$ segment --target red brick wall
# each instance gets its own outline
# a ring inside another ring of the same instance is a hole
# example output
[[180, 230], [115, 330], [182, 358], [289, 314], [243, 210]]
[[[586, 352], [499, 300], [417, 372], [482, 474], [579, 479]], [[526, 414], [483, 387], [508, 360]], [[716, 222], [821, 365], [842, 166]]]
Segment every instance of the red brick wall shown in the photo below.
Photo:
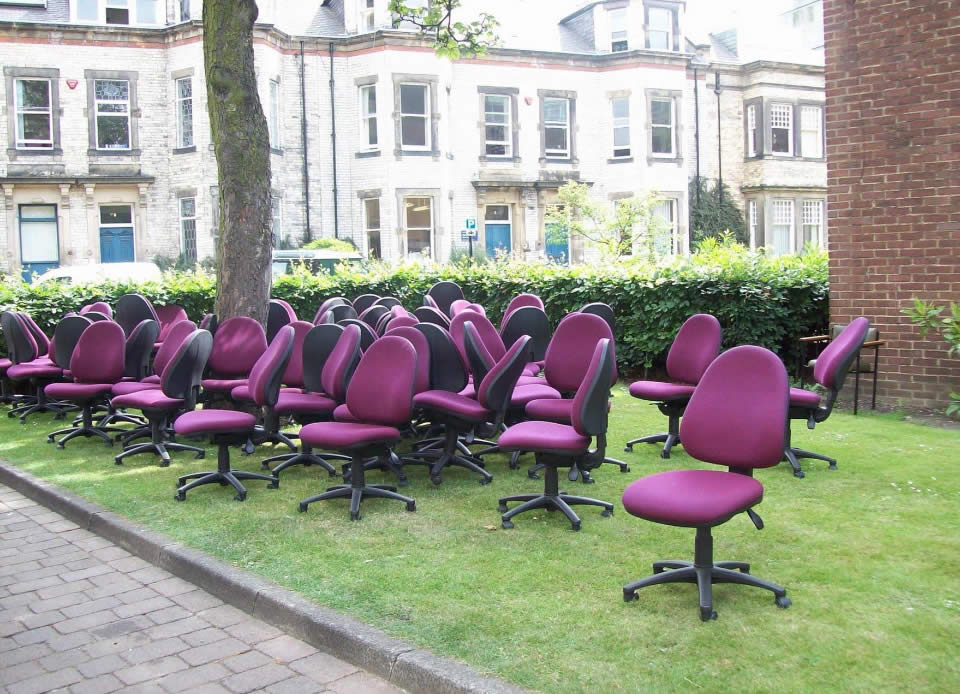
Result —
[[947, 357], [945, 343], [936, 336], [923, 341], [902, 310], [916, 297], [943, 302], [960, 300], [960, 6], [956, 0], [824, 0], [826, 63], [826, 123], [831, 320], [842, 323], [862, 314], [869, 317], [889, 344], [882, 350], [879, 396], [885, 403], [942, 408], [951, 390], [960, 391], [960, 359]]

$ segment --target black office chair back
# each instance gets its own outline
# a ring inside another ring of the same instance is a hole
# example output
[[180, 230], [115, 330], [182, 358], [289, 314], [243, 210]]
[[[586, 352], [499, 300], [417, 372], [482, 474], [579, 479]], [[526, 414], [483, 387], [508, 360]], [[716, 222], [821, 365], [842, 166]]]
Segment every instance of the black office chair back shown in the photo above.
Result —
[[616, 335], [616, 323], [614, 311], [609, 305], [599, 302], [594, 302], [586, 305], [581, 308], [579, 312], [597, 315], [603, 319], [609, 326], [612, 332]]
[[37, 349], [35, 340], [30, 336], [16, 313], [7, 311], [0, 315], [0, 325], [7, 345], [9, 357], [14, 364], [25, 363], [37, 358]]
[[362, 321], [372, 328], [376, 328], [377, 324], [382, 316], [390, 312], [390, 309], [383, 305], [375, 304], [358, 316], [360, 321]]
[[437, 309], [431, 306], [421, 306], [414, 310], [415, 317], [421, 322], [432, 323], [449, 330], [450, 323], [450, 319]]
[[358, 315], [376, 303], [381, 297], [375, 294], [365, 294], [355, 298], [352, 303], [355, 310], [357, 311]]
[[161, 384], [164, 394], [168, 397], [187, 401], [187, 409], [192, 409], [195, 403], [194, 397], [199, 387], [202, 375], [213, 347], [213, 336], [207, 331], [198, 329], [186, 337], [175, 354], [171, 359], [164, 371], [164, 378]]
[[387, 297], [383, 297], [377, 300], [374, 305], [384, 306], [388, 309], [398, 306], [403, 304], [395, 297], [389, 296]]
[[504, 346], [508, 348], [522, 336], [527, 336], [531, 337], [530, 346], [532, 353], [532, 361], [539, 361], [544, 359], [551, 336], [551, 329], [548, 317], [543, 310], [533, 306], [524, 306], [513, 311], [508, 317], [501, 331], [501, 336]]
[[68, 369], [73, 351], [83, 331], [93, 322], [85, 314], [64, 317], [57, 325], [54, 332], [54, 361], [59, 368]]
[[158, 317], [150, 302], [144, 297], [138, 294], [127, 294], [118, 299], [115, 312], [115, 321], [121, 325], [125, 335], [129, 336], [135, 327], [145, 320], [155, 320], [159, 323]]
[[443, 327], [430, 323], [420, 323], [413, 327], [423, 333], [426, 337], [430, 346], [430, 375], [431, 389], [458, 393], [466, 387], [468, 380], [468, 374], [459, 352], [449, 333]]
[[345, 304], [337, 305], [329, 309], [328, 315], [332, 317], [334, 323], [339, 323], [345, 320], [358, 318], [357, 312], [353, 306]]
[[148, 369], [151, 353], [160, 333], [160, 325], [156, 320], [146, 319], [135, 326], [127, 338], [125, 345], [124, 376], [138, 380], [145, 378], [149, 373]]
[[344, 328], [340, 325], [324, 323], [316, 326], [309, 331], [304, 339], [302, 352], [303, 356], [303, 375], [304, 389], [308, 392], [323, 392], [322, 375], [324, 365], [335, 347], [343, 332]]
[[296, 320], [296, 316], [291, 316], [287, 305], [276, 300], [270, 300], [268, 304], [268, 312], [266, 334], [268, 344], [273, 340], [280, 328]]
[[373, 343], [377, 340], [378, 336], [373, 328], [359, 319], [356, 318], [352, 319], [345, 319], [337, 324], [342, 326], [353, 325], [357, 325], [360, 330], [360, 342], [361, 350], [365, 352]]
[[428, 290], [428, 294], [434, 299], [438, 307], [445, 315], [449, 315], [450, 305], [456, 300], [465, 298], [464, 294], [460, 286], [454, 282], [450, 281], [442, 281], [434, 285]]

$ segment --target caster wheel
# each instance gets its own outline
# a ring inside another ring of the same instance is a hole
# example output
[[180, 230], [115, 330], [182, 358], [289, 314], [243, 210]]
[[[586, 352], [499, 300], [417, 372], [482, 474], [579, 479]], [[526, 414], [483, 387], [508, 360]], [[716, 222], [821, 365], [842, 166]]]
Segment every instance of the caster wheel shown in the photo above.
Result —
[[501, 524], [504, 529], [512, 529], [515, 527], [513, 523], [508, 520], [502, 521], [502, 524]]
[[358, 513], [350, 513], [350, 517], [351, 521], [357, 521], [361, 520], [361, 515], [358, 511]]
[[406, 504], [406, 510], [409, 512], [415, 512], [416, 510], [416, 506], [415, 501], [411, 501]]
[[575, 523], [571, 523], [571, 529], [576, 532], [577, 532], [581, 530], [581, 524], [582, 523], [579, 522]]
[[775, 597], [775, 603], [780, 609], [785, 609], [791, 606], [792, 602], [786, 595], [783, 596]]
[[596, 481], [589, 475], [585, 473], [582, 476], [582, 483], [585, 484], [594, 484]]
[[47, 443], [54, 443], [55, 439], [51, 437], [52, 438], [48, 438]]
[[[159, 467], [164, 468], [169, 467], [171, 461], [168, 459], [161, 459], [161, 462], [159, 463]], [[121, 464], [123, 463], [119, 463], [117, 464]]]
[[507, 505], [504, 503], [500, 503], [498, 506], [498, 510], [502, 515], [502, 513], [506, 513], [508, 509]]
[[57, 449], [61, 450], [65, 449], [65, 445], [62, 443], [58, 443], [56, 446]]
[[431, 476], [431, 481], [434, 485], [438, 486], [442, 484], [442, 479], [438, 476]]
[[338, 476], [338, 474], [335, 470], [331, 470], [328, 472], [328, 476], [332, 478], [334, 478]]
[[175, 499], [178, 501], [185, 501], [185, 493], [183, 492], [179, 492], [175, 495]]
[[636, 591], [632, 591], [624, 590], [623, 595], [624, 602], [630, 602], [635, 601], [639, 599]]
[[794, 476], [799, 479], [803, 479], [805, 477], [805, 473], [801, 470], [798, 470], [794, 472]]
[[837, 464], [835, 463], [831, 464], [829, 464], [828, 467], [829, 470], [837, 470]]
[[620, 472], [623, 473], [629, 473], [631, 468], [627, 465], [625, 465], [620, 468]]
[[265, 462], [264, 461], [261, 465], [261, 471], [262, 469], [264, 471], [269, 470], [269, 464]]
[[670, 455], [668, 451], [661, 451], [660, 457], [663, 459], [669, 459]]
[[600, 514], [604, 517], [609, 517], [613, 515], [613, 510], [611, 509], [606, 509]]
[[492, 480], [492, 478], [488, 478], [484, 477], [479, 480], [479, 485], [484, 486], [490, 484]]
[[203, 451], [201, 451], [195, 455], [195, 459], [201, 459], [205, 458], [205, 452]]
[[540, 479], [540, 477], [538, 473], [534, 472], [528, 472], [528, 478], [533, 479]]
[[121, 459], [117, 458], [115, 458], [115, 465], [119, 465], [117, 466], [123, 465], [123, 463]]
[[298, 506], [298, 510], [300, 513], [304, 513], [307, 511], [308, 505], [301, 502]]
[[700, 612], [700, 617], [702, 621], [707, 621], [716, 620], [718, 615], [716, 611], [714, 611], [710, 608], [705, 608], [707, 609], [701, 607]]
[[655, 574], [659, 574], [664, 572], [666, 568], [659, 566], [654, 566], [653, 569], [653, 573]]
[[235, 495], [234, 500], [241, 502], [245, 501], [246, 497], [246, 493], [237, 493], [239, 494]]
[[275, 481], [268, 483], [267, 488], [270, 489], [278, 489], [279, 487], [279, 480], [275, 480]]
[[628, 445], [624, 447], [624, 452], [632, 452], [633, 450], [632, 446], [630, 445]]

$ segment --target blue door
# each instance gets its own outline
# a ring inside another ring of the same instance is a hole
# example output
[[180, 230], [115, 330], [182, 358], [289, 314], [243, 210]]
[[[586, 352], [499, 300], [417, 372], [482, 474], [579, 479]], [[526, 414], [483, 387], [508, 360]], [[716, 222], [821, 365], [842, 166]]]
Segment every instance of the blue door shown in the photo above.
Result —
[[499, 253], [509, 253], [511, 249], [511, 224], [492, 224], [488, 223], [485, 225], [486, 253], [487, 257], [494, 257]]
[[134, 243], [132, 227], [111, 227], [100, 229], [101, 263], [134, 262]]
[[549, 223], [545, 225], [545, 251], [549, 262], [565, 265], [569, 263], [569, 234], [565, 225], [554, 223]]

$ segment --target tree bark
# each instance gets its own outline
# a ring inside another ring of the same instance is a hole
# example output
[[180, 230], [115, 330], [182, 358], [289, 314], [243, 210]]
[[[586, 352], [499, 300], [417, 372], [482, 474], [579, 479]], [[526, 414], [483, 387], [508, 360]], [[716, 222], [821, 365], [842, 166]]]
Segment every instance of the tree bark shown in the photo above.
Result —
[[220, 206], [218, 223], [219, 231], [216, 312], [221, 322], [234, 316], [249, 316], [265, 324], [271, 283], [271, 176], [269, 139], [266, 119], [259, 98], [255, 74], [252, 29], [258, 14], [256, 0], [206, 0], [203, 4], [203, 42], [209, 114], [218, 172]]

